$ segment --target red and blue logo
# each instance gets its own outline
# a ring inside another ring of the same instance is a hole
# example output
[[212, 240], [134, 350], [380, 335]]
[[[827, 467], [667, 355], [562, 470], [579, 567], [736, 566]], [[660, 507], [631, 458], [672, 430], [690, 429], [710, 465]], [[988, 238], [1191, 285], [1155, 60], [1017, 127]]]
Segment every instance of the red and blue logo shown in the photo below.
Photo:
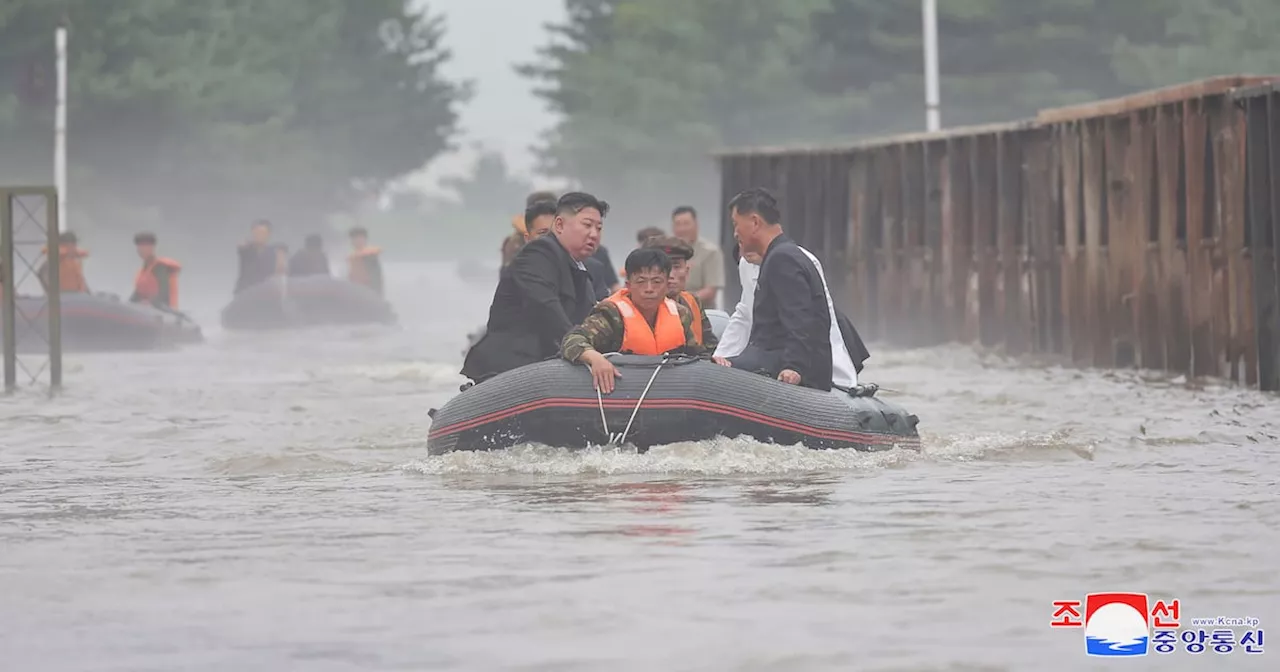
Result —
[[1087, 654], [1092, 656], [1121, 657], [1147, 655], [1150, 635], [1148, 596], [1143, 593], [1094, 593], [1086, 595], [1084, 614], [1084, 630]]

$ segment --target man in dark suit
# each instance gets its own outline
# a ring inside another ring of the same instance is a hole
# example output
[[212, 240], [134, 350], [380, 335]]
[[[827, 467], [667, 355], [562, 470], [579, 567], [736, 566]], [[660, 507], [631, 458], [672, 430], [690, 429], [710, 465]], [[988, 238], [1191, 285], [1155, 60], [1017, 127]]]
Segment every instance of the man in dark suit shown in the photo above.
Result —
[[770, 375], [785, 383], [827, 391], [832, 389], [833, 380], [831, 332], [832, 320], [823, 278], [812, 259], [784, 233], [780, 221], [780, 212], [776, 199], [764, 189], [754, 188], [738, 194], [729, 204], [735, 234], [744, 255], [753, 253], [762, 256], [755, 292], [751, 328], [747, 345], [740, 355], [730, 358], [715, 358], [718, 363]]
[[508, 266], [502, 269], [491, 307], [485, 335], [467, 354], [461, 373], [477, 383], [509, 370], [557, 356], [560, 342], [570, 329], [584, 320], [596, 303], [594, 286], [584, 263], [598, 248], [603, 219], [609, 211], [608, 204], [587, 193], [572, 192], [564, 195], [557, 202], [552, 234], [531, 240], [523, 247]]

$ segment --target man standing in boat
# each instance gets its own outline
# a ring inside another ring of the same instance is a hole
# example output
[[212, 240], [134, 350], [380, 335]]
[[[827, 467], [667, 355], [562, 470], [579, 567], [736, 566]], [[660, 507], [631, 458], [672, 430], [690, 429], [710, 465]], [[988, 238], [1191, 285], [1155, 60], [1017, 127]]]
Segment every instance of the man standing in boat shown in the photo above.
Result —
[[157, 256], [156, 251], [157, 238], [154, 233], [144, 232], [135, 235], [134, 241], [138, 255], [142, 261], [142, 267], [138, 272], [135, 279], [135, 290], [130, 298], [130, 302], [151, 304], [156, 307], [178, 310], [178, 275], [182, 267], [174, 260]]
[[271, 222], [261, 218], [251, 225], [251, 239], [238, 247], [238, 256], [239, 268], [234, 293], [238, 294], [251, 287], [266, 281], [277, 275], [283, 275], [287, 270], [287, 251], [284, 245], [270, 242], [271, 230]]
[[[90, 291], [86, 283], [83, 267], [83, 260], [89, 255], [88, 251], [78, 247], [78, 236], [73, 232], [68, 231], [59, 234], [58, 259], [58, 273], [60, 293], [86, 293]], [[37, 276], [48, 293], [49, 260], [47, 247], [41, 250], [45, 260], [37, 270]]]
[[304, 240], [304, 246], [290, 258], [288, 266], [288, 276], [293, 277], [302, 277], [320, 275], [329, 276], [331, 272], [328, 256], [325, 251], [323, 238], [318, 234], [309, 234]]
[[370, 288], [382, 296], [384, 288], [383, 275], [380, 259], [380, 248], [368, 245], [368, 231], [363, 227], [356, 226], [348, 232], [352, 250], [348, 258], [348, 281]]
[[694, 332], [692, 314], [686, 306], [667, 296], [672, 270], [672, 261], [659, 247], [647, 246], [630, 253], [625, 261], [626, 287], [597, 304], [582, 324], [570, 330], [561, 344], [560, 355], [567, 361], [585, 363], [590, 368], [595, 388], [605, 395], [613, 392], [615, 379], [621, 375], [603, 353], [618, 353], [655, 356], [678, 350], [700, 355], [705, 351]]
[[517, 215], [512, 218], [513, 233], [503, 239], [501, 247], [501, 267], [507, 267], [525, 244], [530, 240], [539, 236], [531, 227], [527, 215], [528, 209], [536, 203], [545, 201], [554, 204], [557, 200], [555, 193], [548, 191], [539, 191], [529, 194], [526, 198], [526, 216]]
[[570, 192], [558, 199], [551, 234], [528, 241], [508, 266], [502, 269], [490, 310], [485, 334], [467, 354], [461, 373], [477, 383], [509, 370], [556, 356], [563, 336], [589, 314], [595, 303], [595, 288], [583, 262], [597, 250], [604, 217], [608, 214], [609, 205], [588, 193]]
[[748, 342], [741, 354], [731, 358], [717, 358], [717, 362], [750, 371], [766, 373], [785, 383], [826, 391], [832, 389], [832, 346], [830, 341], [831, 321], [824, 281], [815, 264], [783, 231], [777, 200], [766, 190], [754, 187], [735, 196], [728, 205], [734, 225], [734, 232], [743, 254], [754, 253], [762, 257], [755, 291], [751, 330]]
[[694, 333], [699, 345], [703, 346], [709, 350], [716, 348], [718, 341], [701, 300], [693, 293], [686, 289], [687, 280], [691, 267], [690, 263], [694, 253], [693, 247], [681, 239], [673, 237], [651, 237], [641, 247], [661, 249], [669, 258], [672, 266], [667, 296], [681, 304], [690, 311], [693, 319]]

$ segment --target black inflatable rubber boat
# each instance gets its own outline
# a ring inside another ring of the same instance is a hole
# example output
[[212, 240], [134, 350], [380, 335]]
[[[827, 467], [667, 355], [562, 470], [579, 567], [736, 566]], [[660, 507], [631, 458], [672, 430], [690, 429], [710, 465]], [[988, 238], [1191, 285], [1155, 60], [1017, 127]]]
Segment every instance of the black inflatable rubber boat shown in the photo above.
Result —
[[319, 275], [313, 276], [276, 278], [247, 289], [236, 296], [222, 311], [221, 322], [223, 327], [230, 330], [264, 330], [326, 325], [389, 324], [396, 322], [396, 316], [389, 303], [369, 288], [338, 278]]
[[[125, 302], [113, 294], [64, 293], [60, 296], [63, 350], [69, 352], [94, 352], [162, 349], [181, 345], [203, 342], [201, 328], [183, 313], [158, 309], [149, 305]], [[43, 296], [18, 296], [15, 307], [19, 317], [15, 322], [17, 349], [24, 352], [45, 351], [48, 346], [47, 298]]]
[[692, 358], [671, 358], [613, 355], [612, 360], [622, 374], [613, 393], [601, 397], [595, 392], [587, 367], [556, 359], [525, 366], [466, 389], [432, 414], [433, 421], [428, 438], [428, 453], [439, 454], [462, 450], [495, 450], [529, 442], [573, 449], [606, 444], [633, 445], [642, 450], [657, 445], [714, 438], [747, 436], [762, 442], [822, 449], [851, 448], [870, 451], [918, 445], [917, 418], [900, 407], [871, 396], [856, 397], [843, 391], [823, 392], [787, 385], [767, 377]]

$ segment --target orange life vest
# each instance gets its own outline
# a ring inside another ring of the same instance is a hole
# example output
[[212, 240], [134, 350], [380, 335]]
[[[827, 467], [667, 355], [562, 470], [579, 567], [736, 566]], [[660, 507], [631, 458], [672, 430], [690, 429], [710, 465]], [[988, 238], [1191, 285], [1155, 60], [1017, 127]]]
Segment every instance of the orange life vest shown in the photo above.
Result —
[[[88, 256], [88, 251], [64, 244], [59, 246], [59, 266], [58, 270], [60, 291], [66, 293], [85, 293], [89, 291], [84, 276], [82, 259]], [[49, 249], [45, 247], [41, 252], [47, 255]]]
[[655, 327], [651, 328], [648, 322], [631, 301], [627, 289], [622, 289], [605, 299], [617, 307], [623, 320], [624, 331], [621, 353], [655, 356], [683, 347], [686, 343], [684, 328], [680, 320], [676, 302], [668, 298], [664, 298], [663, 305], [659, 307]]
[[684, 300], [685, 304], [689, 309], [692, 314], [692, 331], [696, 340], [699, 345], [703, 345], [702, 314], [699, 304], [695, 296], [691, 292], [683, 291], [679, 294]]
[[376, 256], [380, 253], [380, 249], [376, 247], [367, 247], [361, 250], [354, 251], [349, 255], [348, 272], [348, 278], [351, 282], [366, 286], [370, 286], [371, 282], [370, 274], [365, 262], [367, 258]]
[[159, 281], [154, 272], [157, 265], [167, 267], [170, 271], [167, 304], [170, 308], [178, 309], [178, 282], [177, 275], [182, 267], [176, 261], [166, 258], [157, 257], [146, 263], [138, 272], [135, 279], [135, 292], [139, 298], [149, 303], [159, 297], [161, 289]]

